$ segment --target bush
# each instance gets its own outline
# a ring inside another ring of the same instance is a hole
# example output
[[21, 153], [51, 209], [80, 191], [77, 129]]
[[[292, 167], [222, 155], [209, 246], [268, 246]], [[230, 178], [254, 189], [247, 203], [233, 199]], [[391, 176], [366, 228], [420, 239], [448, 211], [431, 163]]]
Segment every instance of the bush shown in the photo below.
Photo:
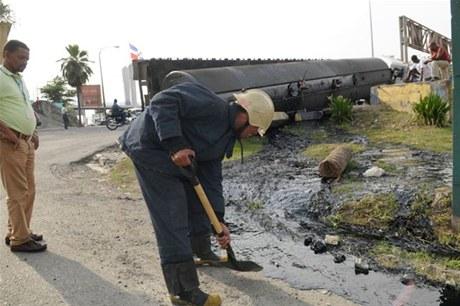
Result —
[[330, 102], [331, 114], [331, 118], [338, 123], [349, 122], [353, 121], [352, 120], [352, 104], [350, 100], [341, 96], [333, 97], [335, 96], [330, 96], [329, 99], [331, 103]]
[[439, 96], [435, 94], [431, 94], [423, 98], [421, 98], [419, 102], [413, 105], [413, 110], [416, 115], [418, 120], [422, 121], [426, 125], [436, 125], [437, 127], [441, 127], [445, 126], [447, 114], [450, 108], [448, 103]]

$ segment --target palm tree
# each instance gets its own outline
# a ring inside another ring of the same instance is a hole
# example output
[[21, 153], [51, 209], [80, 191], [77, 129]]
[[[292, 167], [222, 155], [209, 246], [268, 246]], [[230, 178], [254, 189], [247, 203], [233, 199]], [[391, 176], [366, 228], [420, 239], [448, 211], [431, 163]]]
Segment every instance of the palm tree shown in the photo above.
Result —
[[81, 109], [80, 98], [81, 86], [85, 84], [93, 73], [92, 69], [89, 66], [90, 60], [89, 60], [87, 51], [81, 50], [78, 45], [69, 44], [66, 48], [69, 54], [68, 58], [63, 58], [59, 60], [62, 64], [61, 65], [61, 70], [64, 78], [70, 86], [75, 87], [77, 91], [78, 111], [80, 127], [82, 125], [81, 118]]
[[[14, 20], [12, 12], [8, 5], [5, 4], [0, 0], [0, 45], [2, 48], [8, 39], [8, 36], [11, 26], [14, 22]], [[3, 61], [0, 57], [0, 65]]]

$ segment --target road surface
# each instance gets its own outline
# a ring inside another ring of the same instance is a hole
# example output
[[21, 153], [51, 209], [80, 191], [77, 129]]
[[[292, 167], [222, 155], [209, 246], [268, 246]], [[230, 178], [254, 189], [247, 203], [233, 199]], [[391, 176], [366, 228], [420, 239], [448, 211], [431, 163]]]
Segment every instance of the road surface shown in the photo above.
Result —
[[[33, 254], [12, 253], [4, 244], [0, 245], [0, 305], [170, 305], [161, 272], [156, 244], [147, 211], [141, 199], [133, 199], [109, 184], [102, 176], [83, 166], [70, 166], [71, 162], [77, 161], [97, 151], [114, 144], [121, 131], [109, 131], [105, 127], [73, 128], [66, 131], [58, 129], [40, 131], [41, 146], [37, 153], [36, 166], [37, 196], [31, 228], [37, 233], [43, 234], [48, 245], [48, 252]], [[238, 273], [226, 269], [204, 268], [199, 271], [204, 291], [221, 293], [225, 305], [312, 305], [346, 306], [354, 304], [325, 290], [296, 290], [280, 281], [264, 277], [263, 273]], [[3, 189], [0, 194], [1, 203], [0, 218], [0, 238], [6, 232], [7, 214]]]

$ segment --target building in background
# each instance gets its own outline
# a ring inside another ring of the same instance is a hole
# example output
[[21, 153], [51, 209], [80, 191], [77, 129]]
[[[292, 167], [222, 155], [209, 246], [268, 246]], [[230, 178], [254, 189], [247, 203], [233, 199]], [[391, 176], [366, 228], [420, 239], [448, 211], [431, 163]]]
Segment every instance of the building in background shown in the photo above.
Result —
[[130, 64], [122, 68], [123, 85], [124, 89], [125, 99], [125, 105], [128, 106], [134, 107], [138, 107], [140, 106], [139, 91], [137, 86], [136, 81], [133, 80], [133, 66], [131, 62]]

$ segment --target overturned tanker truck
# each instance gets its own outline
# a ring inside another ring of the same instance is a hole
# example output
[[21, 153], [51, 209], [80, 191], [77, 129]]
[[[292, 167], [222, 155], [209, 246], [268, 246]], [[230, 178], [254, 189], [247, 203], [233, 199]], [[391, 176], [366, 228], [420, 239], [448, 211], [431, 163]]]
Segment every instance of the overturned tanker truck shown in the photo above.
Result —
[[234, 93], [255, 88], [263, 90], [269, 94], [273, 100], [277, 114], [276, 120], [301, 119], [319, 119], [328, 105], [328, 96], [344, 96], [353, 101], [364, 99], [369, 100], [371, 86], [392, 82], [392, 72], [388, 66], [383, 60], [376, 58], [364, 58], [362, 59], [317, 60], [237, 66], [233, 66], [197, 69], [173, 71], [166, 75], [162, 83], [162, 89], [184, 82], [198, 82], [209, 88], [224, 99], [230, 100]]

